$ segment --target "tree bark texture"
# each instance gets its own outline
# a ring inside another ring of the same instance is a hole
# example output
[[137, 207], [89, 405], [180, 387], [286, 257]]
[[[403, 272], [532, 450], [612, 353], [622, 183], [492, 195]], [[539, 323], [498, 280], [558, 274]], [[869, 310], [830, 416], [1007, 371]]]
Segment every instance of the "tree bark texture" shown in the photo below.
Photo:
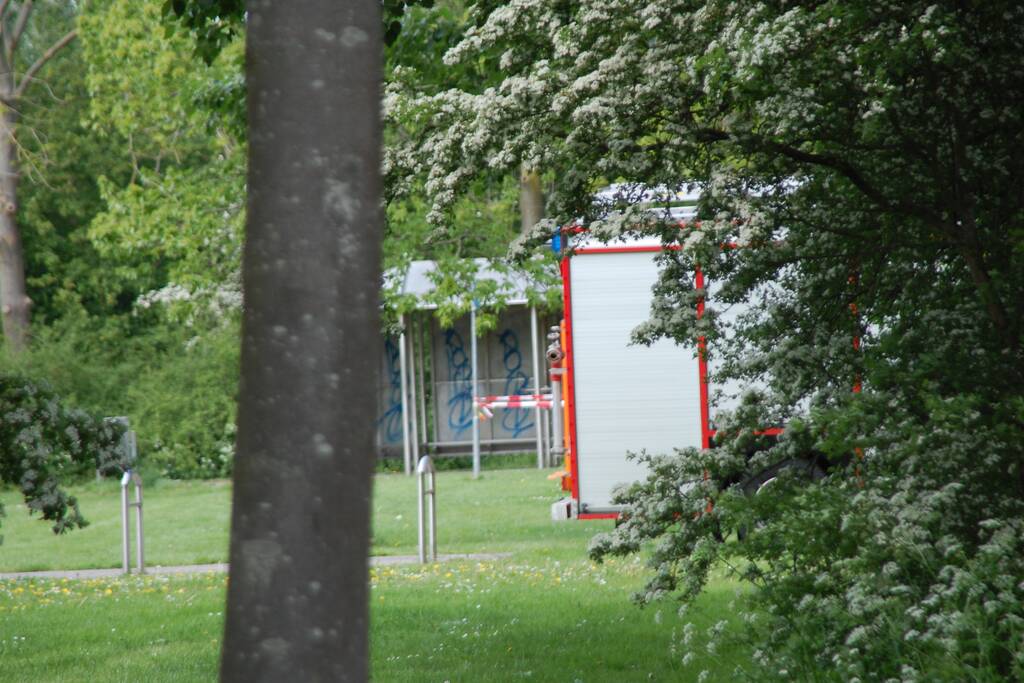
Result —
[[244, 300], [241, 378], [230, 553], [230, 575], [221, 677], [225, 681], [364, 681], [368, 674], [368, 553], [376, 378], [380, 350], [379, 314], [381, 214], [379, 109], [382, 54], [380, 0], [251, 0], [247, 4], [247, 65], [249, 140], [248, 211], [243, 267]]
[[16, 353], [24, 349], [27, 343], [30, 320], [31, 301], [27, 293], [23, 245], [17, 221], [17, 196], [19, 176], [15, 131], [17, 116], [11, 108], [5, 106], [0, 116], [0, 316], [2, 320], [4, 337], [9, 348]]
[[544, 201], [539, 172], [528, 168], [524, 164], [520, 171], [520, 188], [519, 199], [521, 219], [521, 233], [528, 233], [544, 216]]

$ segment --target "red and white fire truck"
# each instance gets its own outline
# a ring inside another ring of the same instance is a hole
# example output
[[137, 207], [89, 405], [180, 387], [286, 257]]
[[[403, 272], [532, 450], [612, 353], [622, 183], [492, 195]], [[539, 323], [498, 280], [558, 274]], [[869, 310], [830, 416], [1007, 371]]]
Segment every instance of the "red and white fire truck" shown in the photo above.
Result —
[[[656, 258], [664, 247], [658, 238], [638, 238], [602, 244], [584, 230], [565, 237], [572, 255], [561, 260], [564, 319], [549, 351], [553, 386], [564, 398], [561, 420], [555, 420], [555, 445], [561, 441], [564, 457], [562, 488], [571, 495], [552, 506], [552, 518], [615, 518], [620, 508], [611, 502], [614, 487], [639, 480], [645, 475], [644, 466], [626, 457], [629, 452], [670, 453], [678, 447], [711, 448], [715, 431], [712, 424], [713, 410], [734, 407], [739, 387], [725, 386], [712, 407], [708, 361], [693, 348], [664, 338], [648, 346], [630, 343], [633, 331], [649, 317], [653, 290], [660, 269]], [[815, 479], [825, 473], [816, 461], [781, 463], [777, 467], [804, 466]], [[693, 275], [696, 288], [704, 288], [703, 276], [698, 270]], [[782, 429], [766, 428], [765, 435], [777, 435]], [[741, 306], [733, 306], [730, 315], [739, 315]], [[697, 315], [703, 314], [703, 302], [698, 305]], [[692, 218], [692, 210], [681, 219]]]

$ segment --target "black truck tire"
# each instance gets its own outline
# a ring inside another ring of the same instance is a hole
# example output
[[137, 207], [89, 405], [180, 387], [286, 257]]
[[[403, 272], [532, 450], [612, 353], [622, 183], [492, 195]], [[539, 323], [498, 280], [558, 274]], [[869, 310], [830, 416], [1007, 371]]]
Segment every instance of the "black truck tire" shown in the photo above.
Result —
[[[746, 496], [755, 495], [777, 478], [781, 472], [788, 469], [793, 470], [810, 481], [819, 481], [826, 476], [825, 472], [813, 459], [797, 458], [789, 458], [773, 464], [743, 481], [740, 486]], [[737, 538], [742, 541], [747, 535], [748, 530], [742, 526], [737, 529]]]

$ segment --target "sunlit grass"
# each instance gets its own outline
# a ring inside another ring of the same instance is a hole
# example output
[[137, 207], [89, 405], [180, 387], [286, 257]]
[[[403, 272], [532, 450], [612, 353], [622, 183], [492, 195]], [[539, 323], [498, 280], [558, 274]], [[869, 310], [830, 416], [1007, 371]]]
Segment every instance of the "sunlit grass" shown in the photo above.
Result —
[[[579, 557], [594, 531], [610, 527], [608, 521], [551, 522], [548, 506], [562, 495], [555, 482], [545, 479], [549, 471], [530, 469], [485, 471], [481, 479], [473, 481], [469, 472], [454, 471], [438, 473], [438, 540], [441, 553], [508, 552], [537, 557]], [[114, 480], [71, 487], [91, 525], [57, 538], [47, 523], [29, 515], [17, 492], [9, 489], [0, 494], [7, 514], [1, 521], [4, 540], [0, 548], [0, 572], [115, 567], [120, 565], [120, 486]], [[162, 480], [144, 489], [144, 516], [146, 561], [150, 565], [200, 564], [227, 561], [231, 486], [227, 481], [187, 482]], [[380, 474], [375, 477], [373, 508], [375, 555], [415, 554], [417, 538], [416, 479], [399, 474]]]
[[34, 581], [0, 582], [0, 680], [13, 682], [74, 681], [214, 681], [222, 628], [225, 579], [224, 575], [203, 575], [195, 577], [155, 577], [81, 581]]
[[[620, 561], [597, 567], [583, 561], [538, 563], [450, 563], [421, 567], [388, 568], [371, 571], [371, 638], [373, 679], [380, 681], [648, 681], [689, 681], [704, 667], [719, 681], [744, 660], [742, 652], [712, 657], [697, 646], [694, 662], [682, 666], [681, 621], [671, 604], [640, 610], [628, 602], [628, 592], [644, 573], [638, 562]], [[208, 681], [216, 678], [223, 624], [224, 574], [206, 574], [190, 577], [159, 576], [79, 581], [0, 581], [0, 681]], [[702, 632], [726, 613], [733, 589], [719, 584], [686, 616]]]
[[[683, 666], [682, 622], [693, 621], [699, 634], [730, 614], [735, 585], [719, 581], [683, 619], [672, 602], [641, 609], [630, 603], [629, 594], [641, 586], [648, 571], [637, 557], [595, 565], [585, 558], [587, 540], [611, 522], [551, 522], [547, 506], [560, 494], [542, 471], [489, 471], [477, 482], [461, 471], [439, 474], [439, 539], [441, 552], [510, 552], [511, 558], [488, 562], [462, 561], [370, 569], [372, 676], [379, 681], [692, 681], [706, 667], [712, 681], [723, 680], [748, 657], [743, 650], [710, 655], [698, 635], [690, 664]], [[205, 574], [189, 577], [152, 576], [90, 581], [0, 581], [0, 681], [208, 681], [216, 678], [223, 624], [225, 575]], [[64, 537], [53, 537], [45, 524], [29, 519], [10, 491], [3, 496], [8, 509], [0, 555], [4, 569], [111, 566], [118, 561], [118, 488], [111, 483], [89, 484], [75, 489], [93, 525]], [[226, 560], [229, 488], [225, 482], [160, 483], [146, 490], [147, 553], [154, 562], [172, 564]], [[399, 475], [378, 475], [375, 485], [374, 516], [375, 554], [413, 554], [416, 540], [415, 480]]]
[[[7, 515], [0, 520], [3, 543], [0, 547], [0, 571], [29, 571], [49, 569], [83, 569], [121, 566], [121, 546], [120, 487], [116, 481], [103, 481], [70, 488], [78, 499], [89, 526], [56, 537], [47, 523], [29, 514], [17, 491], [7, 490], [0, 496]], [[160, 481], [144, 490], [144, 516], [146, 563], [152, 565], [200, 564], [226, 561], [230, 510], [230, 484], [224, 481], [202, 482]]]

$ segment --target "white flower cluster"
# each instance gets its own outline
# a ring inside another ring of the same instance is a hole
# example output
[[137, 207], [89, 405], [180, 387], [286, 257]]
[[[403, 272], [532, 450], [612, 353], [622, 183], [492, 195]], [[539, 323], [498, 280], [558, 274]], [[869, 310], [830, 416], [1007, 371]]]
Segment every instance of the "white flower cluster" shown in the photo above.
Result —
[[[704, 339], [718, 378], [764, 389], [744, 394], [737, 409], [716, 419], [720, 449], [641, 457], [652, 477], [620, 492], [629, 507], [624, 523], [591, 544], [596, 557], [634, 552], [651, 539], [654, 576], [639, 597], [649, 601], [677, 592], [687, 601], [699, 593], [713, 568], [725, 567], [761, 591], [738, 605], [756, 643], [755, 673], [769, 680], [811, 679], [833, 671], [837, 680], [896, 680], [1024, 678], [1024, 585], [1020, 385], [1024, 385], [1021, 233], [1024, 120], [1024, 5], [1008, 2], [981, 4], [967, 12], [934, 2], [785, 3], [675, 0], [511, 0], [484, 16], [446, 56], [447, 64], [497, 64], [485, 87], [424, 92], [397, 81], [386, 94], [386, 116], [403, 133], [387, 152], [385, 168], [394, 187], [405, 190], [421, 180], [432, 203], [431, 220], [441, 227], [458, 196], [480, 174], [517, 170], [524, 162], [552, 177], [547, 220], [513, 247], [517, 256], [557, 226], [582, 221], [604, 240], [643, 230], [683, 249], [661, 255], [650, 320], [636, 332], [641, 342], [667, 336], [689, 344]], [[621, 182], [677, 188], [693, 178], [700, 182], [699, 227], [682, 228], [635, 206], [641, 198], [594, 199], [597, 188]], [[759, 496], [742, 496], [740, 482], [781, 462], [812, 463], [825, 478], [804, 486], [782, 471]], [[784, 424], [785, 437], [770, 442], [758, 428]], [[697, 266], [715, 289], [695, 287]], [[744, 315], [728, 316], [729, 306], [746, 304]], [[720, 650], [728, 633], [709, 634]]]

